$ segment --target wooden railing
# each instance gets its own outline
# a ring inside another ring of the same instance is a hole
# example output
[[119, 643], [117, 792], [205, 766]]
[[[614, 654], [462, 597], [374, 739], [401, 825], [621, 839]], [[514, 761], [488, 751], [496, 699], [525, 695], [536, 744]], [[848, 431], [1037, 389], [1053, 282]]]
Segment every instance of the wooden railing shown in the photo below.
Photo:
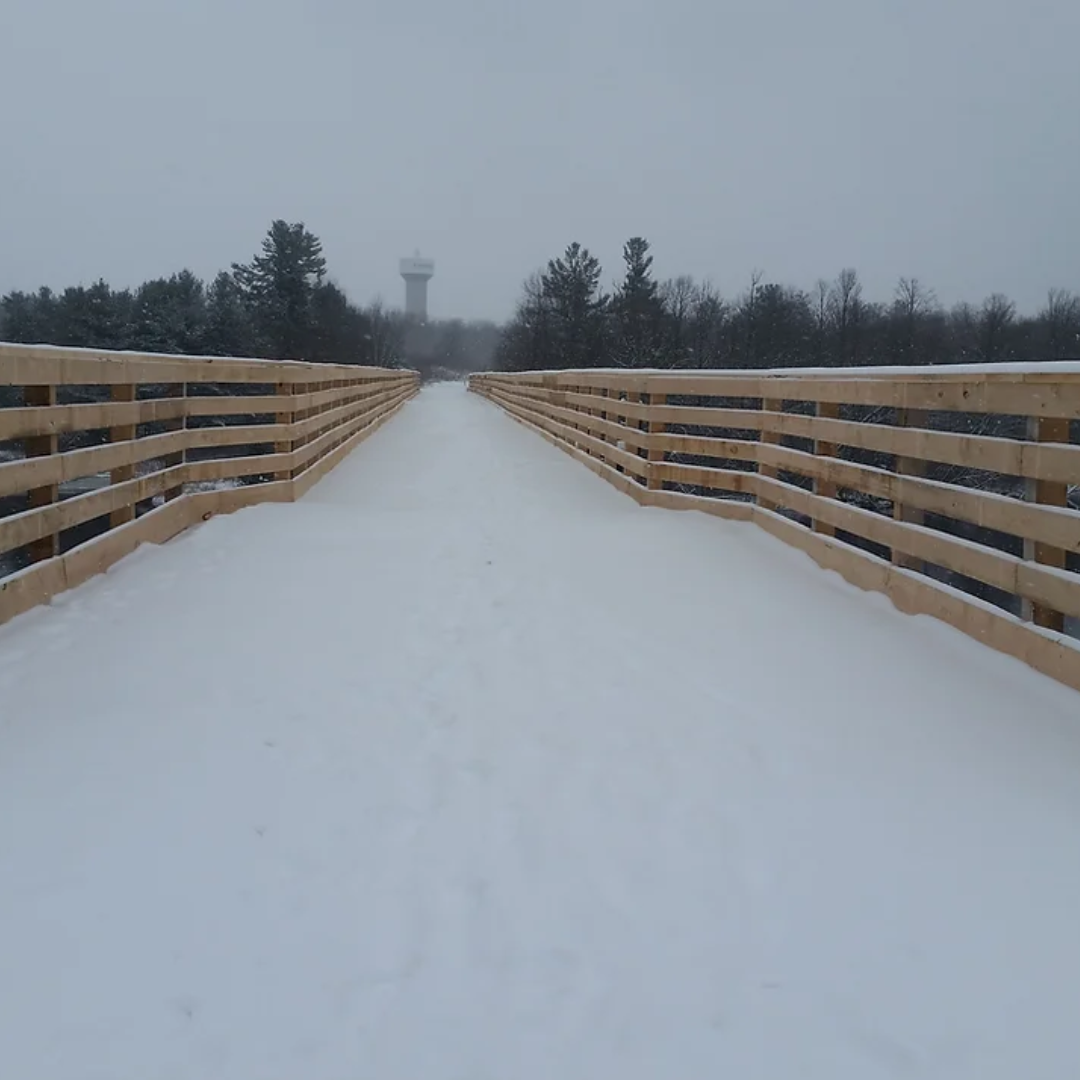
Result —
[[111, 353], [0, 344], [0, 623], [107, 568], [144, 541], [160, 543], [207, 517], [264, 501], [289, 502], [299, 497], [419, 389], [415, 372], [288, 362]]
[[931, 615], [1079, 690], [1080, 650], [1075, 636], [1080, 605], [1080, 512], [1070, 499], [1080, 481], [1080, 367], [1048, 364], [1022, 370], [950, 368], [919, 371], [859, 370], [821, 372], [713, 373], [575, 372], [473, 375], [470, 386], [645, 505], [693, 509], [753, 522], [861, 588], [884, 592], [905, 612]]

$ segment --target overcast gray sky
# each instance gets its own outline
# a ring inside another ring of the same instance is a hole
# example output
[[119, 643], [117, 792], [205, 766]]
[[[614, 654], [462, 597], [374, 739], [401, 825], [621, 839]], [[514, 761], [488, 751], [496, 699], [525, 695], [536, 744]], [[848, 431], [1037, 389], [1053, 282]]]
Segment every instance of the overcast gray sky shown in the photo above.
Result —
[[0, 0], [0, 290], [107, 280], [122, 286], [188, 266], [204, 277], [254, 253], [272, 217], [303, 221], [323, 239], [332, 275], [357, 301], [403, 299], [396, 260], [417, 248], [437, 261], [430, 294], [433, 315], [501, 318], [509, 315], [523, 277], [577, 238], [602, 258], [608, 282], [618, 276], [621, 242], [636, 233], [652, 240], [658, 274], [709, 277], [728, 295], [741, 289], [756, 266], [770, 279], [808, 288], [847, 265], [858, 267], [870, 297], [886, 299], [899, 275], [918, 275], [948, 303], [1001, 291], [1034, 310], [1052, 285], [1080, 290], [1080, 2], [1074, 0], [348, 0]]

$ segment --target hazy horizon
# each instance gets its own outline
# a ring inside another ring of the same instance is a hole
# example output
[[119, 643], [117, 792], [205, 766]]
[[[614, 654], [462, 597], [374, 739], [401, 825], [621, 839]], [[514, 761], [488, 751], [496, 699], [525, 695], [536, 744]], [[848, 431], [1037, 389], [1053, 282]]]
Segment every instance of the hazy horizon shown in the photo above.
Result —
[[543, 9], [516, 10], [489, 0], [449, 7], [429, 0], [356, 8], [341, 1], [225, 0], [166, 4], [8, 0], [0, 61], [5, 169], [0, 175], [0, 292], [105, 280], [120, 288], [188, 267], [204, 278], [252, 256], [273, 217], [303, 222], [322, 239], [331, 275], [356, 301], [402, 304], [398, 259], [418, 249], [437, 263], [429, 294], [431, 316], [502, 319], [511, 314], [523, 278], [577, 239], [602, 259], [607, 285], [619, 275], [621, 243], [634, 234], [652, 241], [656, 275], [708, 278], [727, 296], [739, 293], [757, 268], [770, 280], [805, 288], [849, 265], [858, 268], [868, 298], [888, 300], [899, 276], [918, 276], [946, 305], [1003, 291], [1024, 311], [1036, 311], [1050, 286], [1080, 290], [1080, 210], [1073, 190], [1080, 154], [1072, 114], [1080, 100], [1080, 70], [1072, 54], [1080, 31], [1080, 6], [1069, 0], [1036, 0], [1020, 13], [1002, 0], [868, 4], [865, 0], [705, 4], [553, 0]]

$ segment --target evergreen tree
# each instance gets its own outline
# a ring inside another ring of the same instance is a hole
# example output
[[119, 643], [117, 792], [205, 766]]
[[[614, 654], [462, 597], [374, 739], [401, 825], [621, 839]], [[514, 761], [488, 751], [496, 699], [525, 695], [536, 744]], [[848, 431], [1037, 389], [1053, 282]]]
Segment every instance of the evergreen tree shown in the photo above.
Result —
[[125, 329], [113, 309], [110, 288], [104, 281], [99, 281], [89, 289], [79, 286], [66, 288], [58, 299], [55, 314], [54, 339], [60, 344], [79, 347], [115, 348], [122, 344]]
[[226, 356], [256, 356], [258, 351], [257, 345], [253, 338], [253, 331], [250, 314], [242, 290], [231, 273], [221, 271], [207, 290], [204, 348], [207, 355]]
[[541, 289], [551, 326], [552, 354], [546, 366], [567, 369], [585, 368], [599, 366], [605, 357], [607, 299], [599, 290], [601, 268], [598, 259], [578, 243], [570, 244], [561, 258], [549, 261], [547, 271], [541, 276]]
[[624, 245], [623, 256], [626, 269], [623, 281], [617, 289], [612, 300], [616, 336], [614, 358], [619, 365], [630, 367], [654, 367], [660, 362], [662, 337], [664, 326], [664, 306], [659, 293], [659, 288], [651, 273], [652, 258], [648, 241], [640, 237], [633, 237]]
[[[7, 341], [21, 343], [40, 343], [49, 341], [49, 335], [51, 327], [51, 312], [44, 310], [38, 295], [15, 291], [0, 299], [0, 338]], [[48, 294], [48, 302], [51, 306], [51, 294], [46, 290], [42, 291]]]
[[147, 282], [138, 289], [133, 300], [130, 339], [130, 347], [138, 351], [183, 354], [201, 354], [204, 350], [204, 340], [207, 314], [205, 292], [202, 282], [187, 269], [166, 279], [162, 278]]
[[131, 297], [128, 291], [114, 292], [104, 280], [100, 279], [84, 293], [83, 329], [87, 344], [92, 347], [106, 349], [119, 349], [124, 347], [127, 339]]
[[53, 311], [53, 319], [50, 337], [53, 344], [77, 347], [83, 347], [89, 344], [85, 331], [85, 290], [82, 286], [66, 288], [56, 296]]
[[813, 362], [813, 340], [814, 324], [810, 298], [802, 291], [772, 283], [757, 287], [753, 313], [754, 324], [752, 335], [755, 351], [752, 366], [769, 367], [789, 367], [806, 366]]
[[273, 222], [262, 246], [262, 252], [248, 264], [234, 264], [234, 274], [250, 305], [265, 350], [271, 357], [302, 359], [314, 345], [313, 299], [326, 271], [321, 242], [300, 223], [291, 224], [280, 219]]
[[318, 362], [349, 364], [367, 364], [371, 341], [369, 321], [361, 311], [349, 302], [343, 291], [334, 283], [324, 282], [314, 286], [311, 304], [311, 320], [312, 336], [305, 358]]
[[[218, 274], [208, 289], [190, 270], [147, 282], [134, 291], [114, 291], [104, 282], [67, 288], [58, 296], [45, 287], [35, 294], [17, 291], [0, 298], [0, 340], [183, 354], [296, 357], [326, 362], [393, 366], [403, 359], [405, 326], [401, 318], [377, 305], [366, 311], [351, 303], [339, 287], [324, 280], [326, 269], [320, 242], [301, 225], [279, 221], [272, 223], [259, 254], [250, 263]], [[481, 352], [485, 363], [494, 347], [493, 327], [484, 328], [488, 344], [478, 349], [471, 333], [463, 333], [469, 344], [458, 351], [460, 365], [468, 365]]]

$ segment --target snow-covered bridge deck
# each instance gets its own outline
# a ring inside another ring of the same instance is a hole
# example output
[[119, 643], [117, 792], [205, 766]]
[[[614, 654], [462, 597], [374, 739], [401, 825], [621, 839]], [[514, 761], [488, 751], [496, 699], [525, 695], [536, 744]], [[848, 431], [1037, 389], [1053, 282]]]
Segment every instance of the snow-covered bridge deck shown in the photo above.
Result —
[[895, 1077], [1058, 1079], [1074, 1073], [1080, 996], [1080, 695], [930, 619], [905, 617], [749, 525], [640, 507], [480, 399], [455, 386], [428, 389], [295, 505], [259, 505], [124, 560], [109, 573], [0, 629], [0, 1060], [4, 1076], [52, 1080], [144, 1077], [229, 1080], [384, 1078]]

